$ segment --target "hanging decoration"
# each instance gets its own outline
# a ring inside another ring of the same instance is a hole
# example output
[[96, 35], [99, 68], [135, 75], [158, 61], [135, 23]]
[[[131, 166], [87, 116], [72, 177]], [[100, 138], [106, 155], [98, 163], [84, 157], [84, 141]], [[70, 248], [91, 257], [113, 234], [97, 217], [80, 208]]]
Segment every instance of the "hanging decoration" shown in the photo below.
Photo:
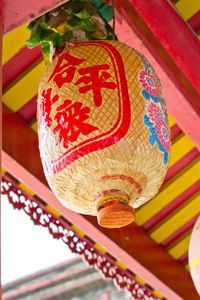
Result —
[[31, 32], [30, 39], [25, 42], [30, 49], [41, 44], [43, 54], [46, 62], [47, 63], [53, 59], [55, 52], [57, 54], [62, 51], [65, 44], [66, 43], [76, 44], [90, 40], [109, 40], [113, 39], [113, 30], [108, 23], [113, 17], [113, 8], [107, 4], [104, 0], [70, 0], [61, 6], [34, 20], [28, 25], [27, 30]]
[[[114, 228], [129, 225], [135, 218], [134, 209], [151, 199], [158, 191], [162, 183], [167, 170], [170, 148], [170, 136], [168, 126], [167, 114], [160, 81], [152, 67], [143, 55], [126, 45], [114, 40], [108, 40], [109, 33], [115, 40], [115, 36], [104, 20], [106, 31], [105, 38], [97, 41], [76, 39], [72, 37], [69, 44], [64, 44], [60, 53], [54, 59], [48, 67], [41, 81], [38, 96], [38, 124], [40, 153], [46, 177], [52, 190], [64, 206], [77, 212], [85, 214], [97, 215], [99, 224], [105, 227]], [[80, 2], [86, 6], [87, 1], [70, 1], [74, 5]], [[68, 13], [72, 11], [68, 9]]]
[[189, 261], [190, 271], [194, 284], [199, 295], [200, 295], [200, 214], [194, 226], [190, 240], [189, 251]]

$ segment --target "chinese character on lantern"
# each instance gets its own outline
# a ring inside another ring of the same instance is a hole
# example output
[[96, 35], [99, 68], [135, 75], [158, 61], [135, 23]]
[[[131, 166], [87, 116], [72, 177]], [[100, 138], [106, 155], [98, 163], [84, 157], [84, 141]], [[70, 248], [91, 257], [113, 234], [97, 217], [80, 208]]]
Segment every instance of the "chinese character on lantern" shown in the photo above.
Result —
[[[49, 82], [53, 77], [53, 80], [60, 89], [65, 83], [69, 83], [73, 80], [76, 69], [76, 67], [85, 61], [85, 59], [80, 59], [73, 56], [67, 52], [58, 58], [58, 62], [55, 68], [48, 81]], [[62, 66], [63, 61], [66, 61], [66, 64], [65, 62]]]
[[41, 112], [44, 117], [45, 115], [45, 124], [49, 127], [51, 126], [52, 122], [52, 120], [50, 116], [51, 110], [51, 106], [58, 100], [59, 96], [57, 95], [55, 95], [52, 99], [51, 96], [51, 89], [50, 87], [47, 91], [43, 90], [42, 94], [43, 100], [40, 104]]
[[[111, 76], [108, 72], [104, 71], [110, 69], [109, 65], [105, 64], [101, 64], [103, 65], [97, 65], [89, 67], [84, 68], [80, 68], [78, 71], [80, 75], [84, 75], [74, 84], [78, 85], [81, 83], [85, 84], [85, 86], [80, 87], [79, 90], [80, 93], [84, 94], [90, 90], [92, 90], [93, 91], [94, 101], [95, 106], [101, 106], [102, 102], [101, 88], [114, 89], [117, 87], [116, 83], [107, 81]], [[85, 75], [88, 74], [90, 75]]]
[[61, 143], [62, 139], [63, 141], [63, 146], [68, 149], [69, 142], [76, 142], [80, 134], [87, 135], [94, 131], [98, 129], [98, 128], [87, 123], [84, 122], [89, 118], [90, 108], [86, 106], [84, 108], [82, 103], [80, 102], [76, 102], [72, 104], [72, 100], [65, 100], [63, 104], [57, 108], [57, 114], [55, 115], [55, 119], [57, 122], [57, 126], [53, 129], [54, 134], [58, 133], [58, 139], [57, 144]]

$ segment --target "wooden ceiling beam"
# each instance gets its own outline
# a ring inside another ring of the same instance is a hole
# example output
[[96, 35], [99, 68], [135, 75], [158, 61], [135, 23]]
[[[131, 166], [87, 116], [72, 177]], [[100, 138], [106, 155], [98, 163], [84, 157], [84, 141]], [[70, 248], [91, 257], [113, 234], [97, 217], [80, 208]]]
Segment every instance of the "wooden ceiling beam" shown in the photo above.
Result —
[[116, 22], [116, 32], [119, 40], [128, 44], [144, 54], [153, 66], [161, 81], [167, 105], [168, 111], [176, 121], [180, 127], [191, 139], [200, 151], [200, 137], [199, 133], [200, 123], [200, 84], [199, 86], [200, 70], [198, 67], [200, 64], [200, 45], [199, 41], [194, 33], [169, 2], [165, 0], [133, 0], [129, 1], [121, 0], [116, 0], [116, 7], [118, 14], [115, 16], [120, 16], [122, 23]]
[[53, 9], [68, 1], [69, 0], [42, 0], [38, 1], [32, 0], [20, 0], [16, 1], [10, 0], [3, 0], [2, 11], [4, 27], [4, 34], [5, 34], [15, 29], [20, 26], [25, 24], [30, 21], [39, 17], [40, 16]]
[[142, 229], [135, 224], [119, 229], [107, 229], [103, 228], [98, 225], [95, 217], [81, 215], [64, 208], [58, 201], [48, 187], [43, 171], [39, 154], [37, 134], [18, 116], [3, 105], [3, 150], [2, 161], [3, 165], [7, 170], [38, 195], [42, 199], [52, 206], [67, 219], [88, 234], [93, 240], [97, 242], [116, 258], [118, 259], [131, 270], [164, 295], [168, 299], [199, 299], [195, 290], [189, 273], [176, 261], [159, 245], [154, 242]]

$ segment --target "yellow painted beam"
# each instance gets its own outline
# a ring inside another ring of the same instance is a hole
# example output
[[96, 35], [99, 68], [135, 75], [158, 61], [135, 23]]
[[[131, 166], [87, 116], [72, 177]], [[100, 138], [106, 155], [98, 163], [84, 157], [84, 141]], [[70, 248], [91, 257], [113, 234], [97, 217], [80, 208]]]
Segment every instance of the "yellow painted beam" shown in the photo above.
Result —
[[157, 213], [168, 204], [182, 193], [198, 180], [199, 180], [200, 172], [200, 159], [198, 159], [194, 165], [193, 165], [188, 169], [179, 177], [165, 188], [160, 191], [153, 199], [148, 202], [142, 207], [138, 211], [136, 214], [136, 223], [140, 226]]
[[9, 33], [3, 37], [3, 42], [2, 57], [2, 61], [3, 65], [5, 63], [15, 55], [21, 49], [25, 46], [25, 42], [30, 36], [30, 32], [27, 31], [26, 28], [27, 25], [24, 25]]
[[33, 196], [35, 195], [35, 193], [22, 183], [19, 183], [19, 187], [30, 195]]
[[163, 295], [159, 292], [156, 290], [152, 290], [153, 294], [157, 296], [158, 298], [162, 299], [163, 297]]
[[100, 251], [101, 252], [105, 254], [107, 251], [100, 245], [96, 243], [95, 242], [94, 247]]
[[121, 261], [117, 260], [114, 262], [119, 266], [125, 270], [128, 269]]
[[71, 226], [73, 230], [79, 234], [81, 236], [85, 236], [85, 233], [83, 231], [73, 224], [72, 226]]
[[38, 131], [38, 123], [36, 119], [30, 126], [37, 134]]
[[190, 270], [189, 263], [188, 263], [185, 265], [185, 269], [190, 272]]
[[184, 134], [176, 141], [176, 142], [172, 144], [171, 150], [169, 163], [169, 167], [170, 167], [174, 164], [189, 152], [194, 148], [196, 147], [189, 137]]
[[37, 94], [40, 81], [47, 67], [44, 63], [43, 61], [42, 61], [25, 76], [9, 89], [3, 94], [3, 103], [7, 106], [13, 111], [15, 112], [18, 110], [33, 97]]
[[1, 171], [4, 175], [7, 171], [5, 168], [1, 167]]
[[200, 190], [199, 193], [194, 197], [192, 201], [191, 201], [181, 209], [177, 212], [174, 213], [173, 217], [169, 218], [166, 222], [161, 225], [149, 235], [158, 243], [160, 243], [181, 227], [196, 215], [200, 208]]
[[46, 205], [46, 209], [50, 211], [48, 212], [51, 212], [54, 216], [59, 217], [62, 215], [51, 206], [50, 205]]
[[142, 278], [137, 275], [135, 275], [135, 279], [140, 283], [144, 285], [146, 284], [146, 283]]
[[171, 129], [172, 126], [176, 124], [176, 122], [169, 113], [168, 115], [169, 126]]
[[175, 6], [184, 19], [187, 20], [191, 17], [196, 13], [199, 11], [200, 7], [200, 1], [198, 0], [179, 0], [175, 5]]
[[179, 259], [182, 256], [188, 251], [190, 238], [191, 235], [189, 234], [177, 244], [168, 251], [171, 256], [175, 259]]

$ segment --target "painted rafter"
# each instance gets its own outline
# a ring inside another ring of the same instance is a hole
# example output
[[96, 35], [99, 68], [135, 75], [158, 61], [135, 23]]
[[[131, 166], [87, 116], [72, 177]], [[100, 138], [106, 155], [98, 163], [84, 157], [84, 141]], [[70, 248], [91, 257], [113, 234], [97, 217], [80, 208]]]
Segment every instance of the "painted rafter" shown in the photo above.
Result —
[[[196, 295], [189, 273], [166, 252], [161, 246], [157, 244], [139, 227], [134, 224], [126, 228], [108, 230], [99, 227], [94, 217], [82, 216], [66, 209], [59, 203], [48, 187], [43, 172], [38, 149], [37, 134], [32, 130], [28, 126], [23, 120], [3, 105], [3, 153], [2, 158], [3, 166], [12, 174], [37, 194], [63, 215], [71, 222], [76, 225], [84, 231], [89, 233], [90, 236], [126, 265], [134, 269], [137, 274], [168, 298], [175, 299], [174, 294], [172, 298], [170, 294], [173, 290], [185, 299], [189, 299], [189, 295], [193, 295], [194, 300]], [[161, 264], [164, 267], [160, 268]], [[181, 280], [174, 280], [178, 278]]]
[[[197, 67], [200, 63], [200, 43], [194, 33], [175, 10], [173, 6], [166, 0], [138, 1], [131, 1], [117, 0], [116, 5], [119, 16], [120, 14], [129, 26], [124, 23], [116, 25], [116, 31], [119, 39], [140, 51], [146, 56], [155, 69], [161, 81], [165, 98], [167, 103], [168, 110], [180, 127], [192, 140], [198, 149], [200, 149], [200, 137], [198, 129], [200, 125], [200, 102], [199, 79], [199, 69], [197, 72]], [[188, 57], [185, 59], [185, 54]]]
[[5, 0], [4, 3], [2, 11], [3, 18], [4, 24], [4, 34], [5, 34], [24, 24], [57, 7], [63, 3], [67, 2], [69, 0], [42, 0], [38, 1], [32, 0], [27, 1], [25, 0], [20, 0], [16, 2], [14, 2], [11, 0]]

